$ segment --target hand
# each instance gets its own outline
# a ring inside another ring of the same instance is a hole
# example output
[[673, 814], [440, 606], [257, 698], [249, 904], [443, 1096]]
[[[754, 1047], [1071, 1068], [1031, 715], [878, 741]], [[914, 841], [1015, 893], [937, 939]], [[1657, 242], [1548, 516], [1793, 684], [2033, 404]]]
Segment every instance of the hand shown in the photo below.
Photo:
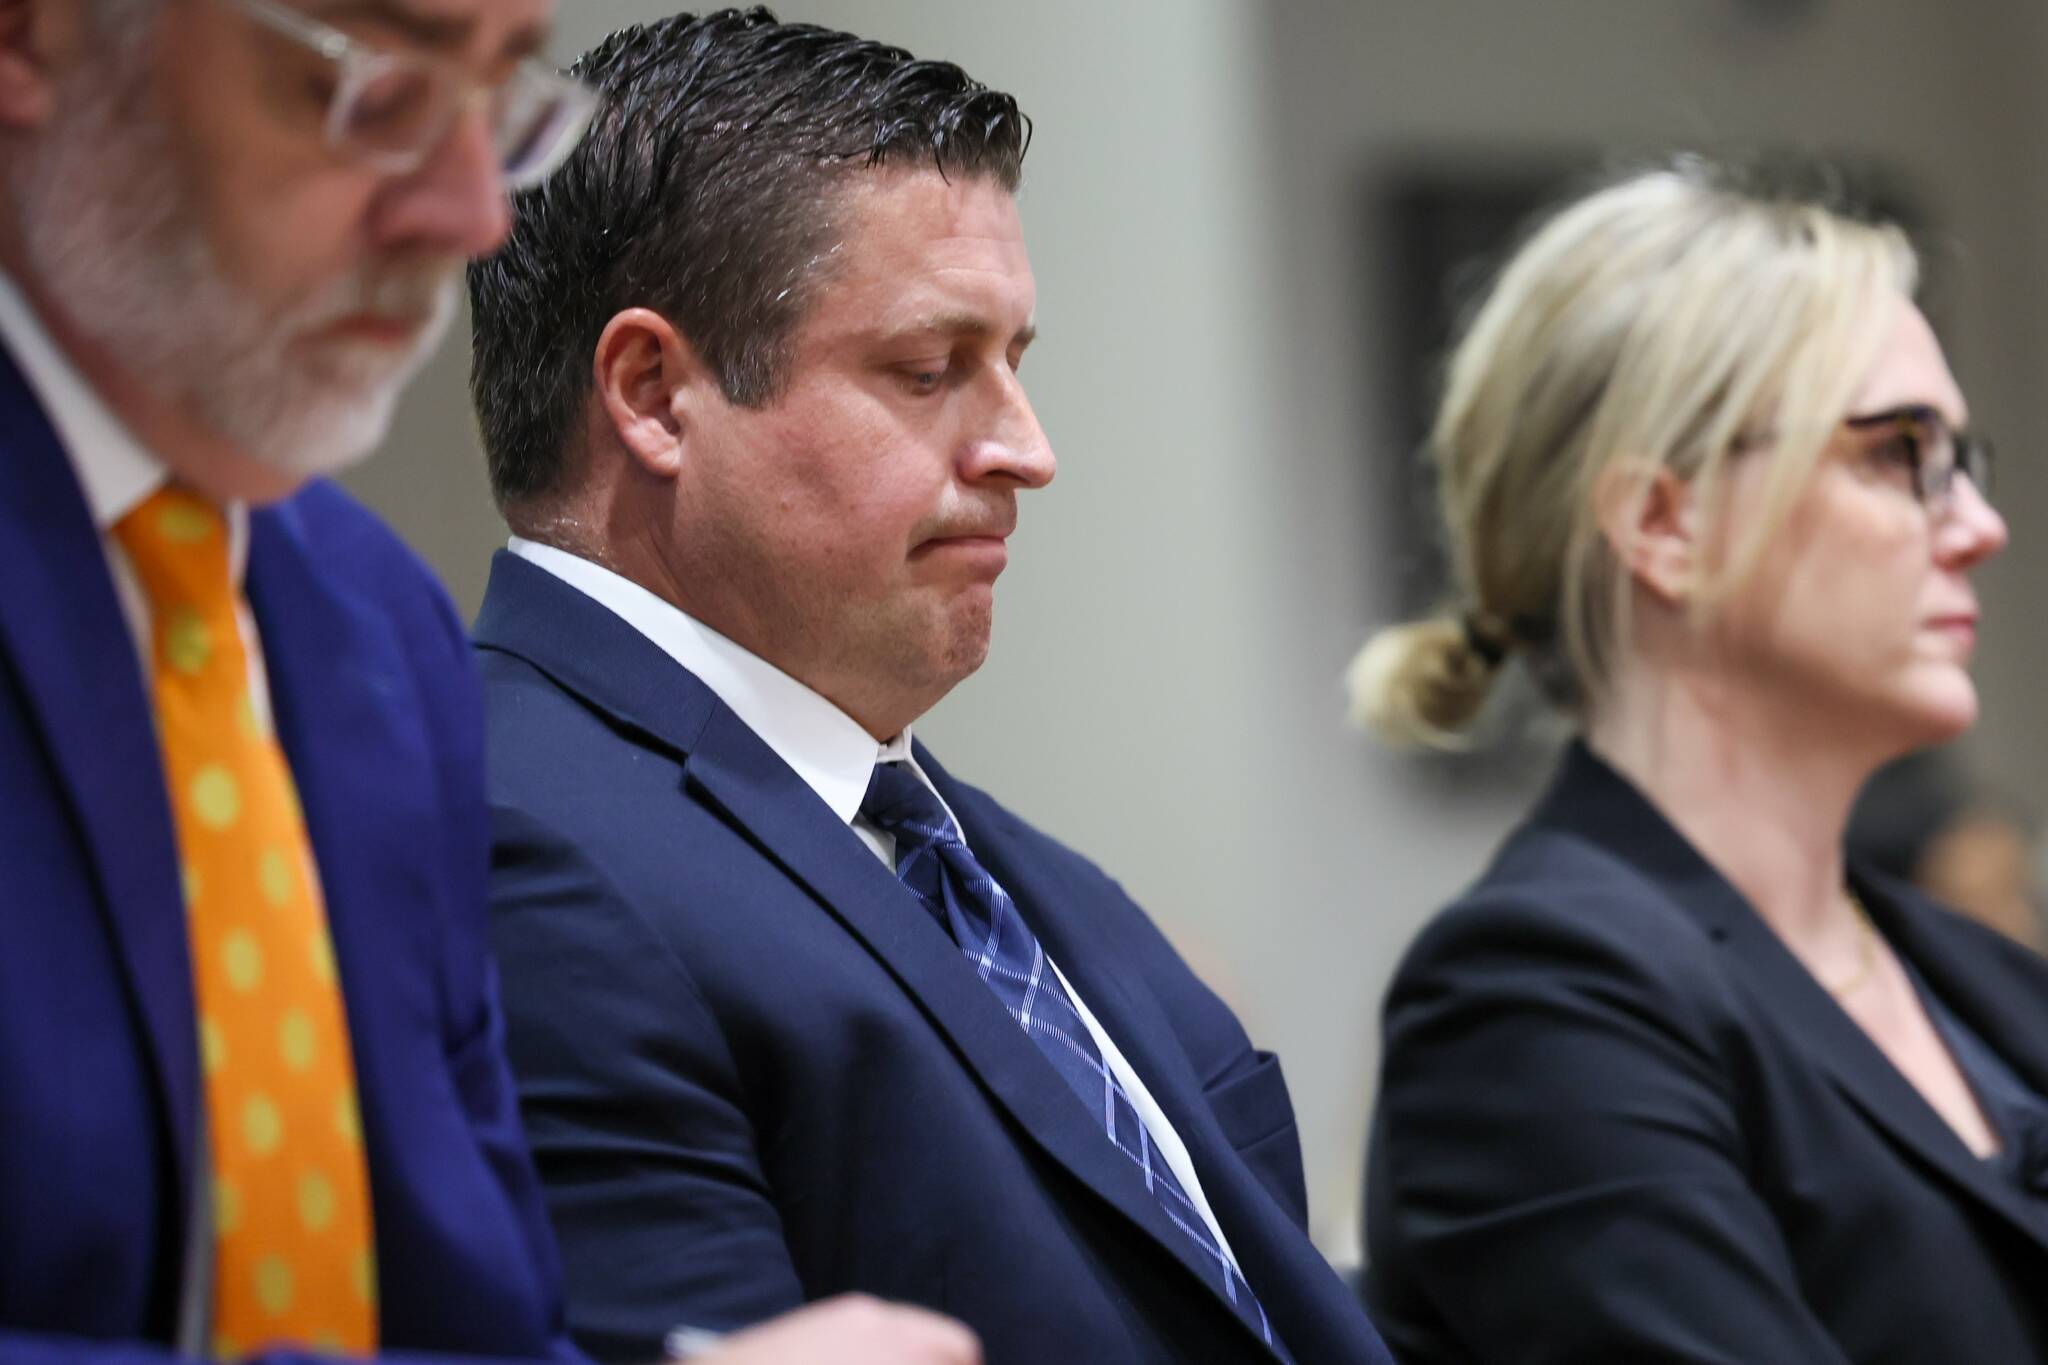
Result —
[[860, 1365], [980, 1365], [982, 1355], [975, 1334], [953, 1320], [916, 1308], [892, 1304], [861, 1295], [849, 1295], [815, 1304], [729, 1338], [704, 1358], [706, 1365]]

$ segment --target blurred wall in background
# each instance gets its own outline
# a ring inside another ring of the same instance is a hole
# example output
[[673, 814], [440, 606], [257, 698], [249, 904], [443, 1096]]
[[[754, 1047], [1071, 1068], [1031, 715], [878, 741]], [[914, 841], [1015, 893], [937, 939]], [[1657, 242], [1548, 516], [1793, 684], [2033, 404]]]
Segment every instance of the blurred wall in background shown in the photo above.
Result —
[[[1041, 335], [1023, 374], [1062, 464], [1054, 486], [1025, 500], [988, 665], [919, 727], [947, 764], [1109, 867], [1240, 1012], [1259, 1044], [1282, 1052], [1302, 1124], [1317, 1241], [1337, 1260], [1356, 1258], [1359, 1170], [1375, 1062], [1377, 998], [1399, 952], [1429, 912], [1471, 876], [1531, 790], [1528, 775], [1446, 785], [1345, 730], [1339, 675], [1352, 650], [1390, 609], [1390, 566], [1362, 530], [1387, 463], [1415, 458], [1390, 433], [1387, 243], [1373, 203], [1390, 175], [1423, 164], [1508, 166], [1674, 149], [1788, 149], [1881, 162], [1899, 172], [1941, 237], [1946, 339], [1980, 426], [2001, 439], [2000, 502], [2014, 522], [2015, 547], [1984, 579], [1983, 722], [1973, 748], [1994, 780], [2040, 804], [2048, 794], [2048, 729], [2034, 723], [2048, 642], [2028, 595], [2048, 574], [2034, 509], [2048, 508], [2048, 473], [2033, 456], [2048, 435], [2048, 7], [2011, 0], [1388, 0], [1031, 0], [801, 0], [780, 10], [950, 58], [1018, 97], [1037, 124], [1021, 205], [1039, 286]], [[503, 529], [489, 505], [466, 399], [466, 344], [458, 337], [414, 390], [386, 452], [350, 481], [424, 551], [472, 611]], [[642, 0], [565, 0], [558, 49], [566, 57], [619, 25], [666, 11]]]

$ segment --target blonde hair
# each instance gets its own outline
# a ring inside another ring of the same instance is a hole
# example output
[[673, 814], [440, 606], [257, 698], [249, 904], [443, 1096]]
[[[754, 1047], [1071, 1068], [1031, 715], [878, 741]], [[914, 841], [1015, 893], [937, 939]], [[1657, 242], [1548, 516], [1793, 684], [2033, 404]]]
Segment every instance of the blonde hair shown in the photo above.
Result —
[[1444, 617], [1381, 630], [1355, 659], [1349, 674], [1355, 718], [1391, 742], [1456, 747], [1479, 713], [1510, 651], [1520, 653], [1553, 701], [1573, 711], [1595, 705], [1626, 632], [1628, 585], [1601, 530], [1594, 499], [1603, 479], [1624, 464], [1671, 471], [1689, 482], [1710, 519], [1730, 455], [1767, 436], [1772, 450], [1762, 515], [1748, 521], [1718, 572], [1699, 584], [1692, 606], [1703, 616], [1741, 584], [1790, 511], [1881, 344], [1884, 310], [1914, 290], [1918, 264], [1898, 228], [1853, 220], [1814, 202], [1743, 190], [1700, 161], [1629, 177], [1563, 206], [1507, 262], [1452, 353], [1430, 444], [1448, 536], [1457, 605]]

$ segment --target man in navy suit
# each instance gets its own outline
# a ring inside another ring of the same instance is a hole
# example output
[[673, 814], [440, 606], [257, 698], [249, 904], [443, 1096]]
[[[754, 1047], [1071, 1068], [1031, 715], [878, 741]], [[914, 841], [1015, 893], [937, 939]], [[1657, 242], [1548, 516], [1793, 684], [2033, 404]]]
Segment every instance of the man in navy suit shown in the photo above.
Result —
[[756, 11], [652, 23], [616, 34], [575, 68], [603, 99], [592, 137], [546, 188], [519, 201], [508, 247], [471, 269], [477, 399], [495, 492], [516, 536], [497, 559], [476, 634], [486, 685], [495, 859], [493, 918], [523, 1109], [565, 1255], [571, 1331], [599, 1358], [645, 1357], [678, 1301], [704, 1324], [738, 1327], [827, 1293], [858, 1289], [940, 1308], [977, 1329], [990, 1361], [1384, 1361], [1373, 1327], [1309, 1242], [1297, 1132], [1281, 1073], [1109, 877], [947, 773], [911, 733], [915, 721], [982, 662], [1020, 495], [1050, 482], [1055, 463], [1017, 376], [1034, 331], [1034, 287], [1013, 197], [1029, 127], [1014, 102], [949, 65]]
[[[334, 1349], [565, 1358], [555, 1252], [519, 1125], [483, 932], [487, 841], [480, 696], [461, 627], [432, 577], [379, 523], [322, 480], [376, 443], [402, 385], [449, 317], [460, 263], [503, 239], [509, 189], [541, 179], [581, 133], [590, 96], [535, 62], [553, 0], [386, 0], [344, 5], [255, 0], [0, 0], [0, 712], [0, 1362], [128, 1362]], [[720, 1362], [972, 1360], [964, 1332], [919, 1313], [848, 1301], [728, 1344]], [[294, 1078], [317, 1074], [341, 1084], [309, 1110]], [[345, 1233], [368, 1238], [345, 1264], [316, 1245]], [[189, 781], [168, 779], [202, 745], [219, 746]], [[313, 1253], [240, 1255], [266, 1239]]]

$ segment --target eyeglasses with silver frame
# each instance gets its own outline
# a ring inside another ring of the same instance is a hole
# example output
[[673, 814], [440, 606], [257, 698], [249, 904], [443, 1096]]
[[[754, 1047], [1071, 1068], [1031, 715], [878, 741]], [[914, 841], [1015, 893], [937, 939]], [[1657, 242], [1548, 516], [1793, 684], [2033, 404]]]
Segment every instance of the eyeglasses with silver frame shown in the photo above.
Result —
[[599, 103], [592, 89], [533, 58], [519, 63], [502, 83], [485, 86], [443, 59], [371, 46], [276, 0], [226, 0], [238, 11], [323, 57], [335, 67], [335, 84], [324, 121], [328, 143], [386, 174], [405, 174], [417, 169], [440, 144], [471, 102], [488, 103], [490, 130], [508, 190], [515, 193], [541, 184], [570, 155], [587, 129]]

